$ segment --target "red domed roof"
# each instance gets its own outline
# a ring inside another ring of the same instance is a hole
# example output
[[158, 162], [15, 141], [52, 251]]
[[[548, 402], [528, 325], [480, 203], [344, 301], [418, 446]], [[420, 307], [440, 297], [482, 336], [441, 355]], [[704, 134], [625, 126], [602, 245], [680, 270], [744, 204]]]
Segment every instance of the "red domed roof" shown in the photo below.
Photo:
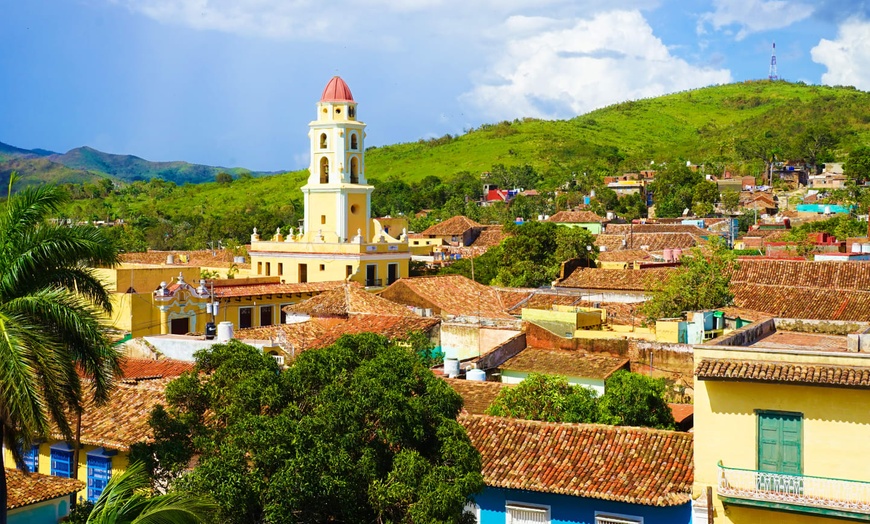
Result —
[[351, 91], [345, 82], [338, 76], [334, 76], [325, 87], [321, 97], [321, 102], [354, 101]]

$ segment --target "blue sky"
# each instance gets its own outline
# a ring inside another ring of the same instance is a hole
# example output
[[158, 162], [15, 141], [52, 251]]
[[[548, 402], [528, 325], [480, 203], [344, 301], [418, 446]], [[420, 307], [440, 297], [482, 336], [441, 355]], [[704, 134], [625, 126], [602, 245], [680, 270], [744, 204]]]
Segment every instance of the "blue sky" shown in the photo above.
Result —
[[368, 124], [367, 145], [383, 145], [460, 132], [483, 123], [523, 117], [568, 118], [612, 103], [722, 83], [767, 77], [772, 42], [776, 43], [779, 76], [787, 80], [870, 89], [870, 0], [671, 0], [28, 0], [4, 2], [0, 23], [0, 141], [24, 148], [44, 148], [62, 152], [85, 144], [110, 153], [129, 153], [151, 160], [185, 160], [202, 164], [281, 170], [307, 167], [307, 126], [323, 87], [335, 73], [345, 78], [359, 104], [359, 117]]

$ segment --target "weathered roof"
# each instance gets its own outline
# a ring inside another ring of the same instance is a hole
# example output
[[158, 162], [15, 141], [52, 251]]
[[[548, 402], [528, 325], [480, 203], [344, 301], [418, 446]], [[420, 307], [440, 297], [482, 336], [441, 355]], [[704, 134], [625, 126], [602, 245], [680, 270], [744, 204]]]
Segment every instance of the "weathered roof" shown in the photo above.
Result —
[[652, 258], [650, 252], [638, 249], [625, 249], [627, 250], [605, 251], [598, 253], [598, 261], [603, 262], [630, 262], [648, 260]]
[[477, 381], [454, 378], [443, 378], [463, 399], [463, 410], [468, 413], [475, 414], [484, 414], [503, 388], [512, 386], [501, 382]]
[[427, 332], [439, 323], [440, 319], [428, 317], [358, 314], [352, 314], [347, 319], [335, 318], [312, 318], [305, 322], [236, 330], [235, 337], [240, 340], [272, 340], [281, 345], [292, 356], [301, 351], [329, 346], [346, 334], [375, 333], [391, 339], [403, 338], [413, 331]]
[[442, 275], [442, 276], [407, 278], [399, 279], [379, 294], [383, 297], [394, 302], [419, 306], [422, 302], [440, 310], [442, 315], [469, 316], [497, 319], [513, 319], [513, 317], [505, 312], [505, 308], [496, 289], [476, 282], [461, 275]]
[[7, 491], [6, 508], [9, 510], [69, 495], [85, 488], [85, 483], [71, 478], [66, 478], [35, 473], [26, 473], [18, 469], [5, 468]]
[[601, 353], [585, 353], [581, 351], [528, 347], [503, 363], [500, 367], [505, 370], [512, 370], [524, 372], [534, 372], [555, 375], [599, 379], [605, 379], [617, 370], [625, 367], [629, 363], [628, 359]]
[[[234, 253], [229, 250], [201, 250], [185, 251], [181, 250], [169, 251], [150, 251], [144, 252], [136, 252], [122, 253], [120, 257], [123, 264], [143, 264], [188, 267], [229, 267], [234, 264]], [[250, 268], [250, 263], [236, 263], [237, 268]], [[173, 265], [166, 265], [168, 255], [173, 255]]]
[[685, 404], [669, 403], [668, 406], [670, 409], [676, 423], [679, 424], [683, 422], [690, 417], [693, 417], [694, 411], [694, 404]]
[[235, 285], [215, 287], [214, 292], [215, 296], [219, 298], [241, 297], [283, 294], [287, 295], [295, 293], [299, 294], [304, 293], [318, 293], [337, 288], [345, 284], [345, 281], [314, 282], [304, 283], [255, 283], [245, 284], [243, 279], [239, 279], [239, 284]]
[[824, 262], [741, 258], [737, 269], [731, 279], [730, 289], [734, 295], [734, 304], [739, 307], [788, 318], [834, 320], [870, 321], [870, 262]]
[[670, 248], [677, 248], [686, 249], [705, 244], [706, 240], [700, 236], [687, 233], [655, 233], [611, 234], [597, 235], [595, 243], [599, 248], [604, 247], [606, 251], [614, 251], [622, 249], [644, 249], [650, 251], [659, 251]]
[[482, 226], [478, 223], [464, 216], [458, 215], [433, 225], [426, 229], [421, 234], [425, 236], [458, 236], [463, 234], [469, 229]]
[[645, 233], [686, 233], [701, 236], [711, 235], [710, 231], [700, 228], [695, 225], [679, 224], [608, 224], [605, 232], [608, 234], [636, 234]]
[[606, 222], [606, 219], [590, 211], [559, 211], [547, 219], [547, 221], [557, 223], [601, 223]]
[[787, 384], [798, 384], [832, 386], [852, 388], [870, 388], [870, 367], [843, 366], [831, 364], [815, 364], [729, 359], [704, 358], [698, 365], [695, 374], [700, 380], [754, 381]]
[[578, 268], [565, 279], [557, 283], [557, 287], [630, 291], [647, 291], [656, 283], [665, 281], [677, 268], [656, 268], [637, 270]]
[[285, 307], [284, 311], [288, 313], [305, 314], [312, 316], [337, 316], [346, 317], [352, 313], [403, 316], [415, 316], [408, 308], [370, 293], [358, 284], [345, 283], [347, 284], [327, 291], [297, 304], [293, 304]]
[[492, 225], [488, 226], [483, 226], [484, 228], [471, 245], [476, 248], [490, 248], [498, 245], [506, 238], [511, 235], [506, 234], [502, 226], [498, 225]]
[[[121, 451], [128, 451], [131, 445], [138, 442], [150, 440], [153, 436], [148, 420], [152, 410], [158, 404], [166, 403], [162, 384], [151, 387], [140, 385], [133, 386], [121, 383], [114, 389], [107, 403], [99, 406], [91, 402], [86, 403], [82, 417], [81, 442], [86, 445], [99, 446]], [[62, 439], [63, 435], [53, 429], [52, 436], [57, 439]]]
[[459, 420], [465, 427], [472, 442], [482, 455], [484, 482], [491, 487], [525, 490], [656, 506], [674, 506], [688, 503], [691, 499], [693, 476], [693, 439], [691, 433], [590, 424], [564, 424], [475, 415], [462, 415]]
[[160, 360], [126, 357], [121, 360], [122, 380], [132, 382], [165, 378], [173, 378], [193, 369], [195, 364], [191, 362], [171, 359], [160, 359]]

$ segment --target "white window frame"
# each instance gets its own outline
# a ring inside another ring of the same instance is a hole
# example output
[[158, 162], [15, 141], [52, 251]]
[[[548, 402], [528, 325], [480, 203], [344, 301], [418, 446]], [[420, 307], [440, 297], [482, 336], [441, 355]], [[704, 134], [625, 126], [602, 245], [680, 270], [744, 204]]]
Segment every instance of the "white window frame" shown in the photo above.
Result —
[[551, 508], [549, 505], [531, 504], [523, 502], [507, 500], [505, 503], [505, 519], [506, 524], [515, 524], [514, 520], [510, 512], [511, 509], [526, 511], [539, 512], [544, 514], [544, 522], [548, 524], [551, 523]]
[[476, 502], [469, 501], [468, 500], [463, 510], [474, 514], [474, 521], [476, 524], [480, 524], [481, 520], [480, 511], [480, 507]]
[[595, 524], [644, 524], [644, 518], [639, 516], [620, 514], [596, 511], [595, 514]]

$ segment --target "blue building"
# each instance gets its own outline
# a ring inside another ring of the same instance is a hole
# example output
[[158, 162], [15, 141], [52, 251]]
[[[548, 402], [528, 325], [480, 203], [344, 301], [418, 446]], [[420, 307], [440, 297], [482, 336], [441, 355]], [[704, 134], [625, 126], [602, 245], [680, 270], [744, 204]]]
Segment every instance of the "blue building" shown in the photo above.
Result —
[[7, 507], [9, 524], [41, 524], [56, 523], [69, 514], [71, 503], [71, 497], [86, 484], [74, 479], [57, 477], [35, 473], [29, 473], [14, 469], [5, 469], [8, 495], [5, 502]]
[[690, 433], [590, 424], [564, 424], [465, 414], [460, 420], [483, 459], [484, 491], [474, 497], [473, 509], [479, 524], [691, 524], [691, 492], [693, 477], [693, 439]]

